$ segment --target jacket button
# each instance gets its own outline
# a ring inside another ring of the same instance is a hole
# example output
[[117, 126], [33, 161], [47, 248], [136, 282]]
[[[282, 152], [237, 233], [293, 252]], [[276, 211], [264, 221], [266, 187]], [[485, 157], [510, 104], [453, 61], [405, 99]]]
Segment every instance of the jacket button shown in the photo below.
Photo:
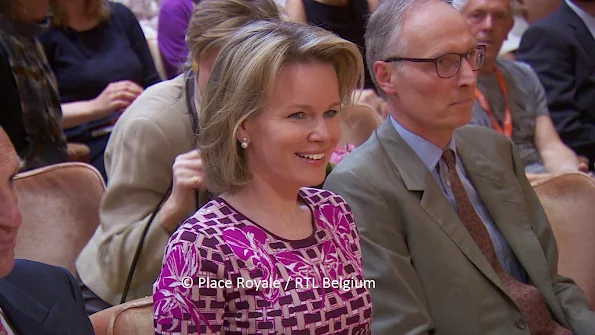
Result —
[[524, 329], [528, 326], [527, 325], [524, 319], [520, 318], [515, 321], [515, 325], [520, 329]]

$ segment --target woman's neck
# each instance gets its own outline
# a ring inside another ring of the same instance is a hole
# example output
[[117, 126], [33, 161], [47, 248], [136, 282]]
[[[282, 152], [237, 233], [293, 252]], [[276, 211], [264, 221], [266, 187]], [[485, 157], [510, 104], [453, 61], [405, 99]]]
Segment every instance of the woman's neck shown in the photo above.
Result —
[[293, 235], [293, 231], [302, 231], [306, 229], [311, 232], [310, 227], [304, 227], [304, 218], [310, 216], [310, 211], [306, 204], [298, 204], [298, 198], [299, 188], [293, 189], [281, 189], [273, 187], [257, 176], [253, 176], [249, 184], [238, 189], [231, 193], [225, 193], [220, 196], [242, 213], [266, 229], [274, 233], [287, 231], [289, 236]]
[[84, 0], [64, 0], [62, 1], [57, 1], [57, 4], [65, 18], [65, 24], [70, 27], [76, 30], [81, 31], [88, 30], [98, 25], [98, 19], [89, 19], [87, 16], [85, 2]]

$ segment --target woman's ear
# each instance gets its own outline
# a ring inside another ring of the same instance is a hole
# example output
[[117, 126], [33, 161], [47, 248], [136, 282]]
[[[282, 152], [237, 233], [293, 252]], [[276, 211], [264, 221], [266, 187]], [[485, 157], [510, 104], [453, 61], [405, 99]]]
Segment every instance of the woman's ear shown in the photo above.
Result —
[[247, 128], [247, 120], [244, 120], [240, 125], [237, 130], [236, 133], [236, 137], [237, 141], [242, 142], [246, 141], [243, 139], [248, 139], [250, 138], [249, 133], [249, 124]]

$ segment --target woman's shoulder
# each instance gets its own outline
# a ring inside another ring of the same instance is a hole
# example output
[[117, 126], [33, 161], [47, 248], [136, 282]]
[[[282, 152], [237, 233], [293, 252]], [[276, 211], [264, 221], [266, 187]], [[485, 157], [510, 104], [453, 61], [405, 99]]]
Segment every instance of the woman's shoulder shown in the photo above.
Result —
[[132, 10], [123, 4], [118, 2], [108, 1], [108, 5], [110, 12], [110, 22], [121, 22], [123, 23], [138, 22], [138, 21]]
[[338, 207], [349, 210], [346, 202], [340, 195], [330, 191], [323, 189], [314, 188], [308, 187], [304, 187], [300, 189], [300, 194], [303, 199], [307, 201], [310, 205], [314, 207], [329, 206]]
[[237, 216], [227, 203], [218, 198], [208, 202], [182, 224], [178, 229], [174, 235], [185, 240], [189, 240], [197, 241], [199, 236], [202, 236], [202, 240], [211, 240], [216, 243], [222, 236], [224, 231], [240, 224], [240, 220], [237, 219]]

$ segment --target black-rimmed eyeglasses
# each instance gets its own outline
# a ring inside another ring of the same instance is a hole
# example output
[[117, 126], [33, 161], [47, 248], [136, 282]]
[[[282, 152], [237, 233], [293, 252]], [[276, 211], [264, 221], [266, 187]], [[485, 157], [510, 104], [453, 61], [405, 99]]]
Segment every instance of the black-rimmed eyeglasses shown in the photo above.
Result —
[[450, 78], [458, 73], [463, 58], [465, 58], [473, 71], [479, 70], [483, 64], [485, 56], [486, 49], [485, 45], [478, 45], [468, 52], [463, 54], [451, 53], [434, 58], [413, 58], [391, 57], [383, 61], [386, 62], [396, 62], [400, 61], [419, 62], [431, 62], [435, 63], [435, 66], [438, 76], [442, 78]]

